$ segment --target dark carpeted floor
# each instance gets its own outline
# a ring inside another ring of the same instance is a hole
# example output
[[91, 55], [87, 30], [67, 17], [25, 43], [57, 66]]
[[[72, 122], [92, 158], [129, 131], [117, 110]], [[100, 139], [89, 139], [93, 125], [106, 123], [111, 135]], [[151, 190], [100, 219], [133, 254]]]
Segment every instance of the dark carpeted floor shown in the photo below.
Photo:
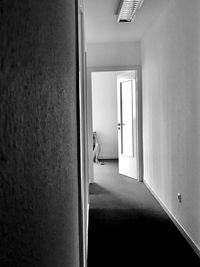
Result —
[[123, 267], [142, 266], [171, 266], [184, 264], [184, 266], [200, 266], [200, 260], [190, 247], [159, 204], [150, 193], [143, 183], [139, 183], [133, 179], [118, 174], [117, 166], [117, 162], [105, 162], [105, 165], [95, 164], [95, 183], [90, 185], [90, 201], [89, 224], [89, 236], [88, 267], [114, 267], [119, 266]]

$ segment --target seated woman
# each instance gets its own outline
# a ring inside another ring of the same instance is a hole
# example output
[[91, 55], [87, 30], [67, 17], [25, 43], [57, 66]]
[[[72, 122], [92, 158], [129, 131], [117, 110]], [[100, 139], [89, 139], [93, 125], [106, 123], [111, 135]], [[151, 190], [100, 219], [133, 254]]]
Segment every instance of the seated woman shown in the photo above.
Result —
[[93, 161], [97, 163], [99, 162], [98, 158], [100, 153], [100, 145], [98, 141], [96, 132], [93, 132]]

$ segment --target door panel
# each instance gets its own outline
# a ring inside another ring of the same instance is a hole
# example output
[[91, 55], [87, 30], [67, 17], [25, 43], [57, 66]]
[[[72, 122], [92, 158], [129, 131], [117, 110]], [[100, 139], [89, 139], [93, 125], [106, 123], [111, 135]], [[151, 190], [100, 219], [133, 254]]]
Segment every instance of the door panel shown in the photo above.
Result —
[[136, 107], [136, 71], [132, 71], [118, 76], [118, 143], [119, 151], [118, 149], [119, 157], [119, 173], [133, 178], [137, 179], [137, 142], [136, 144], [137, 138], [137, 134]]
[[133, 157], [134, 146], [133, 139], [133, 100], [132, 102], [133, 97], [132, 84], [132, 80], [127, 81], [121, 82], [121, 86], [120, 91], [121, 89], [121, 152], [123, 155]]

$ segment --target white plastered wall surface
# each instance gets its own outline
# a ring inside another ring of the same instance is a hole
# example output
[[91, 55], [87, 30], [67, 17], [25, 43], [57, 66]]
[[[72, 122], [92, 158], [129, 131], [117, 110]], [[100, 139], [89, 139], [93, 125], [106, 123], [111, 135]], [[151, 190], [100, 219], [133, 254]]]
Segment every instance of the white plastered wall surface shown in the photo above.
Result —
[[91, 43], [87, 44], [87, 61], [88, 67], [117, 66], [140, 65], [141, 61], [140, 52], [140, 42], [122, 42], [118, 43], [114, 42], [116, 43]]
[[120, 72], [113, 72], [110, 71], [106, 72], [92, 72], [92, 100], [93, 122], [93, 129], [97, 134], [98, 139], [101, 148], [99, 158], [102, 159], [118, 159], [118, 145], [117, 114], [117, 77]]
[[[164, 13], [158, 19], [142, 39], [142, 43], [143, 93], [143, 132], [144, 162], [144, 180], [156, 195], [180, 224], [191, 238], [198, 248], [200, 248], [200, 0], [171, 0], [168, 5]], [[180, 192], [182, 196], [182, 202], [178, 203], [177, 196]]]

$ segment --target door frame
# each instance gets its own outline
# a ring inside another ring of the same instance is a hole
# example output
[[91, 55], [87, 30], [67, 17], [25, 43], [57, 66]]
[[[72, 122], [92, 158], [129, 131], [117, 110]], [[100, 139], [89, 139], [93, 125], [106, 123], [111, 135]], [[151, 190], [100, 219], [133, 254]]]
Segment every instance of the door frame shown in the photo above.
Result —
[[87, 70], [87, 106], [86, 108], [88, 125], [87, 123], [87, 133], [88, 149], [87, 147], [88, 153], [88, 166], [89, 182], [92, 183], [94, 182], [93, 156], [92, 140], [92, 83], [92, 72], [103, 72], [126, 71], [137, 71], [138, 74], [137, 77], [136, 103], [137, 121], [136, 120], [137, 126], [137, 131], [136, 140], [138, 149], [137, 150], [138, 156], [137, 154], [137, 159], [138, 181], [141, 182], [143, 181], [143, 150], [142, 139], [143, 141], [142, 134], [142, 87], [141, 70], [141, 66], [139, 65], [132, 65], [128, 66], [98, 66], [88, 67]]
[[77, 91], [78, 105], [77, 109], [78, 117], [78, 135], [79, 145], [78, 149], [79, 159], [79, 165], [78, 194], [79, 216], [79, 239], [80, 267], [87, 267], [88, 245], [88, 236], [89, 214], [89, 192], [88, 169], [88, 153], [87, 146], [88, 148], [87, 137], [87, 98], [87, 72], [86, 59], [85, 38], [84, 15], [84, 5], [83, 0], [76, 0], [76, 30], [77, 45], [76, 49], [77, 53]]

